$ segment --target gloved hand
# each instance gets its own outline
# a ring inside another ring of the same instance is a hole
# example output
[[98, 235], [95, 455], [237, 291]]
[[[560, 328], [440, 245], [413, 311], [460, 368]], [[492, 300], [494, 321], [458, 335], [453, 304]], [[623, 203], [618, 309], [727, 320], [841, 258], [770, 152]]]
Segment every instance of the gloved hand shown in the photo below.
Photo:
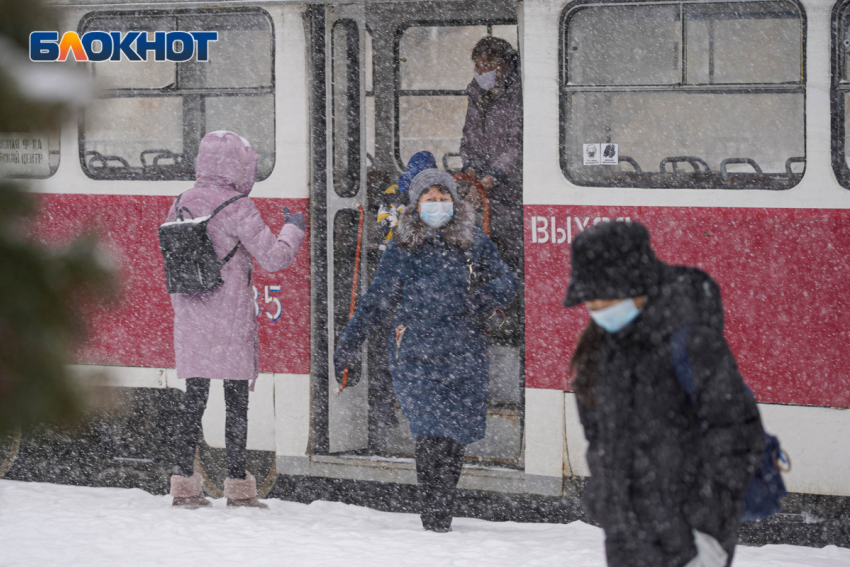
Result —
[[353, 358], [349, 352], [346, 349], [338, 348], [334, 351], [333, 359], [334, 363], [335, 374], [338, 380], [341, 378], [345, 369], [349, 364], [351, 358]]
[[293, 224], [302, 230], [302, 231], [306, 229], [306, 224], [302, 213], [291, 214], [290, 210], [284, 206], [283, 208], [285, 224]]

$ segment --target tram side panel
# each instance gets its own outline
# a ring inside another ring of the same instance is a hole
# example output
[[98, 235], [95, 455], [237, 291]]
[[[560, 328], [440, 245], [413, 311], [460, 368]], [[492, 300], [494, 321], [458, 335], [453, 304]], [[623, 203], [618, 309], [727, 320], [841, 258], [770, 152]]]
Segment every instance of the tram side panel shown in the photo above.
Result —
[[[566, 367], [577, 337], [589, 318], [585, 310], [561, 307], [570, 273], [570, 242], [584, 229], [596, 223], [621, 218], [644, 223], [649, 229], [659, 258], [670, 263], [698, 266], [712, 275], [721, 287], [726, 313], [726, 334], [743, 376], [759, 399], [767, 428], [778, 434], [795, 461], [795, 470], [787, 477], [792, 491], [827, 494], [849, 494], [850, 487], [840, 474], [850, 463], [841, 450], [842, 432], [850, 423], [847, 412], [830, 408], [850, 407], [850, 392], [846, 387], [850, 355], [845, 345], [850, 337], [850, 299], [845, 292], [850, 272], [845, 261], [850, 253], [850, 214], [849, 210], [574, 206], [525, 206], [526, 271], [526, 387], [563, 390], [569, 389]], [[568, 393], [565, 406], [568, 451], [574, 474], [588, 475], [583, 459], [584, 447], [573, 396]]]
[[[78, 353], [77, 363], [109, 366], [174, 368], [173, 335], [173, 312], [164, 282], [162, 257], [158, 245], [157, 228], [163, 221], [173, 201], [172, 197], [145, 196], [41, 194], [39, 198], [41, 206], [34, 231], [43, 242], [59, 245], [87, 231], [93, 231], [101, 237], [112, 262], [118, 267], [122, 282], [120, 300], [116, 306], [94, 310], [89, 326], [91, 337]], [[291, 267], [278, 273], [269, 273], [255, 263], [253, 278], [260, 338], [260, 371], [266, 373], [309, 374], [310, 291], [309, 248], [303, 245]], [[264, 220], [275, 230], [283, 225], [282, 207], [287, 206], [294, 212], [308, 212], [306, 199], [255, 199]]]

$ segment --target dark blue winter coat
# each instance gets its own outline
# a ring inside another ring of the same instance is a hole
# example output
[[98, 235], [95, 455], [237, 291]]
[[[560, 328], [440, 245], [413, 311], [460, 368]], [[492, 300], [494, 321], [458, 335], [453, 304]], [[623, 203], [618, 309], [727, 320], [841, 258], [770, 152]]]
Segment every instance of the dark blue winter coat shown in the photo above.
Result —
[[[402, 214], [396, 235], [383, 255], [373, 281], [339, 339], [334, 359], [338, 373], [353, 359], [363, 341], [375, 330], [387, 327], [387, 317], [395, 316], [387, 342], [394, 388], [413, 436], [449, 438], [465, 445], [481, 439], [485, 436], [489, 362], [486, 336], [480, 326], [478, 314], [511, 304], [519, 285], [515, 275], [501, 259], [493, 243], [475, 224], [469, 206], [456, 202], [454, 218], [444, 229], [432, 230], [422, 224], [412, 205]], [[470, 262], [477, 277], [473, 280], [487, 282], [470, 292]], [[398, 343], [395, 336], [404, 328]]]

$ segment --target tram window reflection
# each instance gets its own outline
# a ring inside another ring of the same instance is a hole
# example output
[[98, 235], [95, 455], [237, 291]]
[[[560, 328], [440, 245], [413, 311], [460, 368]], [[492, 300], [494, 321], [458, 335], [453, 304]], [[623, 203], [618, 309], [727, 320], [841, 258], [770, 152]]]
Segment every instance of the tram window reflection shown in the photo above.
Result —
[[[561, 161], [564, 174], [576, 184], [587, 186], [788, 189], [800, 181], [805, 161], [804, 17], [797, 4], [789, 0], [745, 2], [615, 4], [600, 6], [568, 5], [562, 18], [562, 134]], [[585, 156], [585, 144], [617, 144], [617, 163], [605, 164]]]
[[232, 130], [247, 138], [259, 155], [257, 178], [263, 180], [269, 176], [275, 164], [274, 122], [273, 28], [270, 17], [264, 10], [239, 8], [227, 10], [183, 10], [149, 13], [93, 13], [84, 17], [80, 27], [81, 34], [90, 29], [135, 30], [146, 32], [183, 30], [188, 31], [216, 30], [220, 37], [211, 47], [208, 62], [188, 61], [183, 63], [163, 62], [114, 62], [92, 63], [91, 68], [101, 90], [100, 98], [85, 111], [80, 134], [82, 167], [88, 176], [97, 179], [134, 179], [161, 180], [194, 178], [194, 161], [200, 141], [207, 132], [223, 129]]

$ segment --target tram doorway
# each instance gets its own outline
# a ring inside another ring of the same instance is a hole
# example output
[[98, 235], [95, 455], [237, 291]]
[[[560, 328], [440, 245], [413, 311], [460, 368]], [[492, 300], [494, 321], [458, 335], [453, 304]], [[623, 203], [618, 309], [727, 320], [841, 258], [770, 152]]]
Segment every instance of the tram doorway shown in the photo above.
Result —
[[[358, 302], [373, 278], [387, 241], [387, 226], [377, 222], [380, 206], [404, 204], [404, 195], [392, 191], [410, 155], [423, 150], [431, 151], [440, 167], [454, 174], [463, 172], [461, 147], [468, 102], [467, 86], [473, 78], [472, 48], [484, 37], [502, 38], [518, 51], [518, 32], [516, 3], [501, 1], [359, 4], [312, 7], [309, 12], [312, 62], [313, 216], [314, 362], [313, 366], [312, 449], [317, 454], [382, 458], [413, 457], [414, 442], [393, 391], [385, 343], [392, 318], [363, 345], [360, 359], [349, 367], [346, 389], [338, 393], [342, 377], [333, 375], [333, 348], [348, 319], [355, 279]], [[524, 346], [521, 288], [505, 329], [490, 333], [490, 376], [486, 438], [467, 447], [467, 461], [513, 468], [523, 468]], [[521, 183], [514, 207], [520, 211], [517, 222], [498, 228], [520, 247], [513, 268], [522, 276]], [[502, 217], [492, 215], [491, 224], [502, 222]]]

